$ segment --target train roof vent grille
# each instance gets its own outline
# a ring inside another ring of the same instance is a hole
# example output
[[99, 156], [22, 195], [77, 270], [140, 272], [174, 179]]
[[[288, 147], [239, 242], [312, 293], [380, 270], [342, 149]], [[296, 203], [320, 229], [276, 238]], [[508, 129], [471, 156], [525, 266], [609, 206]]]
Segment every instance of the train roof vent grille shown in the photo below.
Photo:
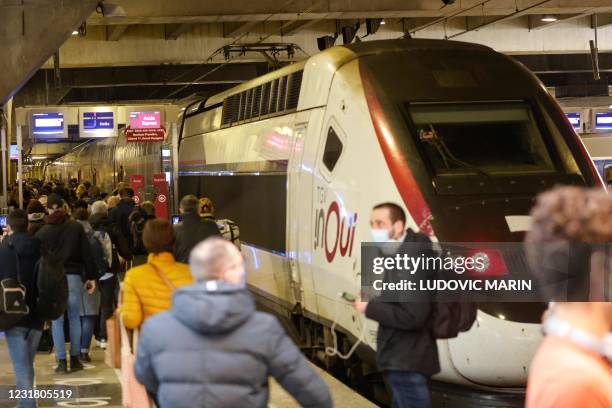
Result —
[[224, 127], [230, 126], [238, 122], [257, 120], [263, 116], [274, 116], [279, 115], [285, 112], [297, 109], [303, 77], [303, 71], [299, 71], [291, 74], [271, 81], [258, 86], [230, 96], [224, 99], [221, 124]]
[[246, 91], [245, 91], [241, 93], [240, 94], [240, 108], [238, 120], [239, 122], [244, 120], [247, 119], [246, 115], [248, 104], [248, 96]]
[[260, 112], [262, 99], [262, 87], [264, 86], [257, 86], [253, 91], [253, 103], [252, 114], [252, 118], [257, 118], [260, 116]]
[[286, 107], [287, 87], [288, 80], [288, 76], [285, 76], [280, 79], [280, 82], [278, 96], [278, 111], [280, 112], [285, 111]]
[[238, 115], [239, 101], [240, 101], [239, 94], [238, 94], [227, 97], [223, 103], [222, 120], [221, 126], [226, 126], [230, 125], [235, 122], [237, 122]]
[[292, 74], [291, 75], [289, 83], [289, 87], [287, 95], [287, 99], [286, 108], [288, 110], [297, 109], [298, 103], [301, 87], [303, 75], [303, 71], [299, 71]]
[[263, 115], [267, 115], [269, 112], [270, 102], [271, 88], [271, 84], [272, 83], [268, 82], [262, 85], [262, 102], [261, 111], [260, 113], [263, 117]]
[[276, 113], [278, 110], [278, 105], [277, 107], [278, 100], [279, 80], [277, 79], [273, 81], [272, 80], [271, 87], [272, 85], [270, 96], [270, 104], [269, 113]]

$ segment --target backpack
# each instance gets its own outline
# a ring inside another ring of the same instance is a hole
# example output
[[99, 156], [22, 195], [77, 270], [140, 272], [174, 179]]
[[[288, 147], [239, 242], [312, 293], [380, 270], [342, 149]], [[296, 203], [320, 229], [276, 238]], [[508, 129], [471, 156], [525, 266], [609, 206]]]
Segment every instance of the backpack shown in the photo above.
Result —
[[94, 230], [86, 233], [87, 238], [91, 248], [92, 254], [93, 259], [96, 270], [96, 275], [98, 279], [103, 276], [108, 272], [110, 272], [110, 267], [105, 257], [105, 253], [104, 251], [103, 244], [96, 236]]
[[476, 319], [477, 311], [477, 307], [476, 303], [470, 302], [437, 302], [432, 303], [431, 330], [433, 337], [437, 339], [447, 339], [457, 337], [459, 333], [468, 331], [472, 326]]
[[240, 232], [239, 227], [232, 221], [228, 219], [222, 219], [216, 221], [218, 227], [222, 238], [227, 240], [233, 243], [239, 250], [241, 249]]
[[130, 233], [131, 233], [134, 252], [138, 254], [145, 254], [146, 252], [142, 238], [143, 233], [145, 224], [147, 220], [142, 214], [139, 209], [135, 209], [130, 215], [128, 219], [130, 226]]
[[18, 255], [10, 245], [9, 250], [14, 253], [17, 261], [16, 265], [17, 271], [16, 278], [7, 278], [0, 281], [0, 330], [4, 331], [11, 328], [30, 312], [26, 300], [26, 288], [20, 283], [19, 268], [19, 259]]
[[[457, 337], [460, 332], [464, 332], [469, 330], [476, 319], [477, 313], [477, 307], [476, 303], [468, 302], [441, 302], [433, 300], [432, 305], [432, 313], [430, 319], [430, 327], [433, 337], [437, 339], [447, 339]], [[411, 236], [408, 242], [418, 242], [423, 244], [427, 243], [431, 244], [431, 240], [425, 235], [419, 232], [415, 232], [408, 230]]]
[[99, 243], [101, 247], [103, 258], [104, 263], [102, 272], [101, 277], [106, 273], [112, 272], [112, 268], [115, 248], [109, 235], [104, 228], [100, 229], [101, 230], [94, 231], [94, 237]]
[[68, 294], [68, 285], [63, 263], [58, 251], [43, 249], [41, 256], [35, 267], [36, 281], [38, 292], [38, 297], [36, 303], [36, 313], [38, 317], [44, 320], [54, 320], [63, 315], [67, 308]]

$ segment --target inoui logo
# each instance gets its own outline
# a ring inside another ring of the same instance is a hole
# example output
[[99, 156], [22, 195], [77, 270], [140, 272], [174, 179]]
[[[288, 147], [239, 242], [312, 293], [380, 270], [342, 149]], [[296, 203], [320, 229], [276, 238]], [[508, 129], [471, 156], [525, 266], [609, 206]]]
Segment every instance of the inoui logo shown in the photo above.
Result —
[[337, 201], [332, 201], [326, 211], [322, 208], [315, 211], [315, 234], [314, 249], [323, 248], [325, 251], [326, 258], [329, 263], [333, 262], [338, 252], [343, 257], [352, 255], [357, 218], [357, 213], [349, 214], [342, 216], [340, 214], [340, 208]]

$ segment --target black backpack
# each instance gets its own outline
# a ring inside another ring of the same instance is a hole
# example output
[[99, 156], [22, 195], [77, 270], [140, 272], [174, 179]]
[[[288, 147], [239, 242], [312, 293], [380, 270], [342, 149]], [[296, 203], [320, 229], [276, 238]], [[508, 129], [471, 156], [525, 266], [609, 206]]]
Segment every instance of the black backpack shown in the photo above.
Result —
[[44, 320], [54, 320], [63, 315], [67, 308], [68, 296], [68, 285], [64, 266], [59, 252], [43, 248], [41, 256], [36, 265], [36, 281], [38, 292], [38, 296], [36, 304], [36, 313], [38, 317]]
[[110, 265], [106, 261], [104, 251], [101, 240], [95, 235], [96, 231], [91, 231], [86, 233], [87, 238], [91, 248], [91, 253], [94, 263], [96, 270], [96, 275], [98, 279], [105, 275], [108, 272], [110, 272]]
[[[430, 319], [430, 326], [433, 337], [437, 339], [447, 339], [457, 337], [459, 333], [467, 331], [472, 327], [477, 315], [477, 307], [476, 303], [468, 302], [438, 302], [434, 300], [432, 303], [432, 311]], [[410, 242], [415, 242], [423, 244], [427, 243], [431, 243], [430, 239], [422, 233], [414, 233], [408, 229], [410, 236], [406, 239]]]
[[3, 331], [11, 328], [23, 318], [29, 314], [29, 308], [26, 301], [26, 288], [20, 283], [19, 268], [20, 268], [18, 255], [14, 250], [10, 244], [8, 249], [15, 254], [17, 271], [16, 278], [7, 278], [0, 281], [0, 330]]
[[477, 304], [470, 302], [436, 302], [431, 304], [433, 307], [431, 319], [431, 331], [434, 338], [441, 339], [447, 339], [457, 337], [460, 332], [468, 331], [472, 326], [476, 319], [477, 311]]
[[130, 215], [128, 219], [130, 227], [130, 231], [132, 239], [134, 253], [139, 254], [146, 254], [146, 250], [142, 238], [143, 233], [145, 224], [146, 224], [147, 220], [143, 215], [140, 209], [136, 208]]

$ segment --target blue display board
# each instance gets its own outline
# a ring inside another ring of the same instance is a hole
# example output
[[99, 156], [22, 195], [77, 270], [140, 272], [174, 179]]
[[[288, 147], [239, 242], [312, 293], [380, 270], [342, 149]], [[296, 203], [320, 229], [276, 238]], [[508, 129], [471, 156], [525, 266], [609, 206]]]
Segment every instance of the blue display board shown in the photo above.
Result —
[[595, 115], [595, 128], [599, 130], [612, 130], [612, 112], [596, 112]]
[[581, 114], [578, 112], [570, 112], [565, 114], [567, 116], [570, 123], [572, 124], [573, 128], [578, 130], [581, 129]]
[[83, 112], [83, 130], [86, 131], [109, 130], [114, 130], [114, 112]]
[[42, 112], [38, 113], [32, 113], [32, 135], [47, 136], [59, 135], [63, 136], [65, 133], [65, 129], [64, 116], [63, 112]]

